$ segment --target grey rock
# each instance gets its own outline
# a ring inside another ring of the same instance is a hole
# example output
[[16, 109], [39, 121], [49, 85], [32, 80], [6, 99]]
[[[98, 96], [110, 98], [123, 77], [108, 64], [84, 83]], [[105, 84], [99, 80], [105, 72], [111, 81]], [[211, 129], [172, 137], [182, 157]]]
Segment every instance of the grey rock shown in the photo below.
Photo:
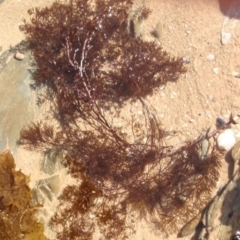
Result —
[[44, 179], [39, 180], [37, 184], [38, 187], [45, 185], [49, 188], [54, 195], [58, 195], [58, 194], [60, 190], [60, 179], [59, 175], [54, 175], [54, 176]]
[[239, 183], [240, 179], [240, 172], [236, 171], [234, 175], [232, 180], [227, 182], [225, 186], [218, 193], [213, 200], [210, 205], [203, 214], [202, 222], [204, 225], [204, 227], [199, 235], [197, 239], [200, 240], [209, 240], [213, 239], [230, 240], [231, 234], [238, 230], [239, 230], [240, 222], [240, 187]]
[[219, 196], [216, 196], [211, 204], [206, 210], [203, 215], [202, 222], [203, 223], [205, 227], [212, 227], [217, 213], [218, 213], [220, 208], [221, 208], [221, 206], [223, 199], [221, 199], [220, 201]]
[[231, 151], [232, 163], [231, 161], [232, 167], [232, 173], [233, 175], [236, 174], [236, 170], [237, 170], [240, 159], [240, 141], [238, 141], [233, 147]]
[[237, 162], [240, 160], [240, 141], [238, 141], [233, 147], [231, 151], [231, 155], [234, 161]]
[[52, 201], [54, 197], [53, 193], [51, 191], [46, 185], [43, 185], [38, 188], [44, 193], [44, 195], [49, 199], [47, 200]]
[[199, 214], [192, 219], [185, 225], [183, 227], [180, 231], [179, 235], [178, 233], [179, 237], [184, 237], [189, 235], [193, 233], [195, 230], [197, 226], [201, 220], [201, 213]]
[[131, 19], [130, 22], [130, 31], [132, 35], [136, 38], [141, 36], [141, 29], [142, 21], [141, 21], [137, 18], [133, 18], [135, 19]]
[[201, 144], [201, 159], [203, 159], [207, 157], [209, 150], [210, 145], [208, 139], [204, 139]]
[[198, 237], [197, 236], [197, 240], [208, 240], [208, 233], [206, 228], [203, 228], [200, 233]]
[[14, 153], [16, 150], [16, 141], [18, 140], [20, 131], [27, 123], [34, 119], [35, 114], [38, 113], [39, 109], [36, 105], [35, 93], [31, 90], [30, 85], [33, 81], [31, 80], [31, 76], [28, 70], [29, 66], [29, 58], [28, 53], [25, 57], [20, 63], [10, 56], [14, 55], [9, 51], [3, 53], [0, 57], [0, 63], [1, 67], [0, 76], [0, 97], [1, 95], [0, 108], [1, 117], [0, 126], [0, 151], [4, 150], [8, 139], [8, 146]]
[[232, 233], [232, 229], [231, 226], [223, 225], [221, 225], [221, 229], [220, 227], [218, 234], [218, 239], [227, 240], [229, 240]]
[[226, 120], [221, 117], [217, 117], [216, 122], [216, 127], [219, 128], [225, 127], [227, 123], [228, 122], [224, 121]]
[[54, 174], [57, 170], [59, 170], [60, 165], [57, 163], [59, 163], [58, 159], [59, 161], [59, 154], [58, 154], [54, 151], [50, 151], [52, 152], [47, 152], [45, 155], [44, 162], [43, 160], [42, 167], [42, 171], [50, 175]]
[[233, 204], [232, 211], [235, 212], [239, 212], [240, 210], [240, 193], [238, 190], [238, 194]]
[[163, 25], [161, 21], [159, 21], [156, 25], [152, 32], [151, 33], [153, 36], [159, 40], [160, 40], [161, 37], [163, 32]]
[[45, 201], [45, 200], [40, 191], [38, 188], [33, 188], [32, 191], [32, 200], [34, 205], [35, 205], [39, 204], [44, 205]]

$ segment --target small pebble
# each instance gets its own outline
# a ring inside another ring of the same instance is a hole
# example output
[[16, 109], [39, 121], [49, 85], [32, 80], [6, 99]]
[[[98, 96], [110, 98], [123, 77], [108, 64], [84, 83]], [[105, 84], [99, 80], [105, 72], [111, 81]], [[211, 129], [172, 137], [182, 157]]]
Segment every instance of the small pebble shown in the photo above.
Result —
[[211, 61], [215, 60], [215, 56], [212, 54], [208, 54], [207, 58], [210, 62]]
[[216, 122], [216, 124], [217, 128], [221, 128], [225, 126], [226, 126], [227, 122], [221, 117], [217, 117]]
[[20, 61], [24, 59], [24, 54], [20, 53], [21, 52], [16, 52], [14, 56], [15, 58], [16, 59]]
[[236, 78], [240, 78], [240, 73], [238, 72], [232, 72], [232, 75]]
[[185, 63], [189, 64], [190, 62], [190, 58], [186, 56], [185, 56], [182, 58]]
[[218, 68], [213, 68], [213, 72], [216, 74], [219, 74], [220, 69]]
[[221, 34], [221, 43], [224, 45], [228, 44], [230, 42], [232, 35], [231, 33], [226, 32], [222, 31]]

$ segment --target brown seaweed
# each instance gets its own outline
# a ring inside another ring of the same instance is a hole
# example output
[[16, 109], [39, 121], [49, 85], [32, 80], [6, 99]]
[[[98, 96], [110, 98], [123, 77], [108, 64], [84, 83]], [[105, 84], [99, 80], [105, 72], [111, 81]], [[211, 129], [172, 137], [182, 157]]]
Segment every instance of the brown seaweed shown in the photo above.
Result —
[[[160, 86], [175, 79], [186, 70], [181, 59], [171, 57], [153, 42], [145, 42], [141, 39], [132, 37], [128, 28], [128, 16], [133, 2], [129, 0], [97, 0], [93, 2], [84, 0], [71, 0], [64, 3], [56, 2], [50, 7], [30, 10], [31, 22], [24, 25], [22, 29], [26, 34], [29, 46], [35, 59], [33, 75], [35, 88], [41, 88], [45, 91], [38, 101], [49, 100], [52, 108], [52, 116], [58, 120], [58, 126], [53, 126], [44, 121], [30, 124], [22, 130], [18, 143], [31, 150], [38, 150], [48, 154], [53, 152], [62, 156], [61, 161], [68, 167], [70, 172], [78, 181], [77, 185], [67, 187], [62, 193], [59, 210], [52, 219], [51, 226], [56, 228], [58, 239], [92, 239], [97, 227], [105, 239], [126, 239], [134, 229], [134, 224], [128, 221], [131, 212], [150, 221], [160, 231], [176, 232], [179, 225], [186, 222], [207, 204], [219, 175], [219, 156], [214, 147], [209, 155], [202, 159], [199, 155], [202, 138], [184, 143], [182, 147], [175, 149], [164, 142], [167, 134], [162, 127], [155, 110], [144, 98], [150, 95]], [[119, 108], [129, 99], [141, 103], [144, 120], [139, 122], [133, 119], [128, 134], [124, 134], [121, 127], [116, 126], [108, 117], [107, 104], [121, 103]], [[143, 17], [147, 17], [149, 11], [145, 8]]]
[[0, 154], [0, 180], [1, 178], [0, 187], [0, 238], [8, 240], [19, 239], [47, 240], [43, 233], [44, 229], [43, 224], [37, 221], [36, 215], [37, 211], [41, 206], [32, 204], [32, 194], [31, 190], [28, 185], [30, 180], [29, 177], [24, 175], [20, 170], [18, 171], [15, 170], [15, 166], [14, 159], [9, 150], [5, 150], [4, 152]]

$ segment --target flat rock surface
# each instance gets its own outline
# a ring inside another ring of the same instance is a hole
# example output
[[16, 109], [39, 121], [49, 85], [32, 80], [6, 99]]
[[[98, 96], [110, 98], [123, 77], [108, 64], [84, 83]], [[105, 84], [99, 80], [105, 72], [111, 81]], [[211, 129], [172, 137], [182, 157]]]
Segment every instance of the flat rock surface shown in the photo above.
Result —
[[25, 59], [20, 62], [15, 59], [13, 52], [5, 52], [0, 58], [0, 94], [1, 98], [0, 103], [0, 111], [1, 115], [0, 126], [0, 151], [4, 150], [7, 144], [12, 151], [16, 151], [16, 139], [18, 139], [21, 128], [29, 122], [34, 119], [35, 112], [37, 111], [36, 102], [34, 99], [35, 94], [30, 88], [31, 81], [31, 77], [29, 71], [29, 53], [27, 54]]

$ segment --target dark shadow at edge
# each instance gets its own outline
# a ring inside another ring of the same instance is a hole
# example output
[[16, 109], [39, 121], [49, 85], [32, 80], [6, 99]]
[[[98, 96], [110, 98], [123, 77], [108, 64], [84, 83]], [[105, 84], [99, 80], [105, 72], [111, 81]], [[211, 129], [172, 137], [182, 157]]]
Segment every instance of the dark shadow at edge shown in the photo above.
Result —
[[220, 11], [222, 12], [224, 16], [228, 16], [227, 15], [230, 5], [234, 2], [240, 1], [238, 0], [218, 0], [219, 6]]

